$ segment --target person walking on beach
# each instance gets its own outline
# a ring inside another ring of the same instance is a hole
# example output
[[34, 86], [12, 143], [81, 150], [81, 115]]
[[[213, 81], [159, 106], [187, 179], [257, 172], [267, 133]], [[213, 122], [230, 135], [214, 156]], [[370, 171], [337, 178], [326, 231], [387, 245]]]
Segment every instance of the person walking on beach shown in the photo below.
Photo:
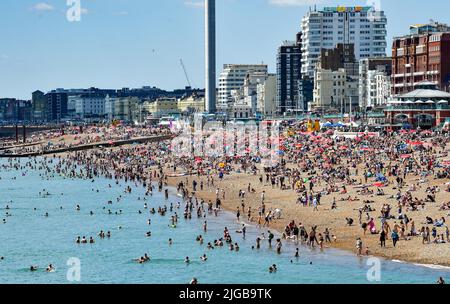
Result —
[[324, 238], [322, 234], [320, 233], [319, 232], [318, 237], [319, 245], [321, 250], [323, 250]]
[[391, 235], [392, 240], [393, 242], [393, 246], [396, 247], [396, 245], [399, 239], [399, 237], [398, 233], [394, 230]]
[[381, 230], [380, 235], [380, 246], [382, 247], [386, 247], [386, 232], [383, 230]]
[[311, 230], [311, 232], [309, 234], [309, 240], [308, 245], [313, 248], [314, 248], [315, 242], [317, 242], [316, 233], [314, 226]]
[[330, 243], [331, 243], [330, 233], [329, 228], [326, 228], [324, 232], [325, 238], [325, 242]]
[[357, 255], [360, 256], [362, 255], [363, 242], [362, 242], [361, 238], [357, 238], [356, 243]]
[[318, 207], [318, 203], [316, 195], [313, 199], [313, 207], [314, 207], [313, 211], [319, 211]]

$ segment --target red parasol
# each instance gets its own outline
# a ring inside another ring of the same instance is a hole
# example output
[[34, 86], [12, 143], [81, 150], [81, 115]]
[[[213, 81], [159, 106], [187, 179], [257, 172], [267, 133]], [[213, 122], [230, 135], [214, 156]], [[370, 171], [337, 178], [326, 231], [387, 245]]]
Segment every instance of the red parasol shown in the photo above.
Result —
[[376, 182], [378, 183], [374, 183], [373, 186], [375, 187], [382, 188], [380, 187], [385, 187], [385, 184], [380, 182]]

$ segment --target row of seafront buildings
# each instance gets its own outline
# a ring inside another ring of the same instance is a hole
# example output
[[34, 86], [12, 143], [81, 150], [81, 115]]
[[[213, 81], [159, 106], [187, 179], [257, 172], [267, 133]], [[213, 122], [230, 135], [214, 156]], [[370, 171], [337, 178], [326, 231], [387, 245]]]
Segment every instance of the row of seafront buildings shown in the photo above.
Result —
[[25, 121], [39, 123], [72, 121], [99, 122], [118, 120], [133, 123], [143, 123], [147, 119], [186, 114], [196, 112], [204, 112], [204, 90], [189, 88], [171, 91], [167, 91], [154, 87], [142, 87], [144, 88], [132, 89], [124, 88], [120, 90], [91, 88], [87, 89], [57, 89], [45, 93], [39, 90], [32, 93], [31, 101], [8, 98], [0, 99], [0, 121]]
[[[321, 10], [312, 9], [302, 18], [301, 31], [296, 36], [296, 41], [286, 41], [278, 48], [276, 74], [269, 74], [267, 65], [237, 64], [226, 64], [219, 78], [217, 108], [232, 118], [246, 118], [260, 115], [269, 117], [310, 112], [325, 114], [336, 113], [342, 114], [361, 113], [382, 113], [387, 118], [386, 123], [394, 124], [399, 121], [390, 119], [393, 110], [399, 104], [394, 102], [403, 99], [403, 95], [422, 88], [422, 83], [430, 90], [443, 91], [433, 93], [441, 98], [439, 108], [446, 108], [444, 102], [450, 89], [450, 26], [433, 21], [428, 24], [419, 24], [410, 26], [410, 32], [402, 37], [394, 37], [391, 56], [387, 56], [387, 19], [383, 11], [378, 11], [371, 7], [326, 7]], [[409, 119], [410, 123], [417, 125], [418, 119]], [[431, 98], [424, 101], [431, 107]], [[443, 120], [434, 118], [434, 125]], [[421, 102], [413, 104], [419, 106]]]
[[[235, 114], [236, 103], [239, 109], [244, 109], [243, 104], [252, 109], [252, 113], [265, 112], [281, 115], [310, 111], [314, 108], [332, 108], [337, 107], [350, 109], [350, 102], [359, 107], [359, 61], [365, 59], [386, 57], [386, 30], [387, 20], [383, 11], [378, 11], [370, 7], [326, 7], [322, 10], [311, 9], [302, 20], [301, 31], [297, 33], [295, 41], [286, 41], [278, 48], [277, 59], [276, 75], [268, 75], [266, 65], [225, 65], [219, 79], [218, 103], [217, 107], [220, 111]], [[262, 111], [257, 105], [244, 102], [247, 96], [240, 94], [240, 98], [236, 98], [236, 91], [241, 89], [247, 76], [251, 78], [254, 73], [266, 73], [263, 76], [259, 75], [260, 85], [264, 85], [264, 81], [272, 76], [276, 76], [276, 83], [274, 87], [269, 80], [266, 90], [271, 95], [275, 94], [274, 104], [269, 104], [267, 111]]]
[[[424, 121], [432, 121], [432, 127], [447, 118], [445, 101], [450, 87], [450, 26], [433, 21], [428, 24], [411, 25], [409, 33], [393, 39], [392, 49], [387, 56], [387, 18], [382, 10], [364, 6], [348, 7], [339, 6], [310, 9], [302, 19], [300, 31], [295, 35], [295, 41], [284, 41], [277, 51], [276, 73], [270, 73], [267, 64], [225, 64], [219, 77], [216, 109], [231, 119], [243, 119], [259, 117], [284, 117], [301, 113], [317, 113], [323, 117], [335, 114], [342, 115], [355, 113], [375, 117], [382, 115], [384, 119], [377, 119], [376, 123], [396, 125], [406, 121], [415, 126]], [[58, 121], [66, 118], [87, 120], [116, 119], [139, 123], [148, 116], [156, 117], [204, 111], [204, 91], [194, 91], [190, 89], [167, 92], [155, 88], [147, 87], [142, 89], [102, 90], [97, 89], [77, 90], [57, 90], [46, 93], [35, 92], [31, 101], [23, 101], [0, 99], [0, 121], [12, 117], [19, 120]], [[430, 108], [433, 100], [437, 102], [434, 106], [439, 114], [427, 112], [427, 119], [418, 118], [424, 108]], [[429, 91], [419, 93], [420, 99], [411, 100], [407, 94], [424, 89]], [[406, 109], [413, 110], [414, 114], [401, 112]]]

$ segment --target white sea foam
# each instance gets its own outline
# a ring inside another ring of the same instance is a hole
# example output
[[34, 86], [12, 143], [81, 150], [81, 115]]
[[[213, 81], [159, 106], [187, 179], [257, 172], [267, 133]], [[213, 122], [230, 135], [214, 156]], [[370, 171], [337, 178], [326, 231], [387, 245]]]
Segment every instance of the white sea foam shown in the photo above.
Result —
[[396, 260], [392, 260], [392, 262], [399, 263], [406, 263], [404, 261]]
[[421, 264], [415, 263], [414, 265], [428, 268], [436, 270], [445, 270], [450, 271], [450, 267], [441, 265], [427, 264]]

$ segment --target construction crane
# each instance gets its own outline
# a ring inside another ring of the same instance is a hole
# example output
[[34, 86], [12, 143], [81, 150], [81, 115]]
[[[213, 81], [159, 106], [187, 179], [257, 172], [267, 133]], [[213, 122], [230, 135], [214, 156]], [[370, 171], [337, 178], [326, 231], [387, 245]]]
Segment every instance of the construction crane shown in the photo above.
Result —
[[186, 68], [182, 59], [180, 59], [180, 62], [184, 72], [186, 79], [188, 83], [189, 87], [192, 87], [191, 82], [188, 75]]

